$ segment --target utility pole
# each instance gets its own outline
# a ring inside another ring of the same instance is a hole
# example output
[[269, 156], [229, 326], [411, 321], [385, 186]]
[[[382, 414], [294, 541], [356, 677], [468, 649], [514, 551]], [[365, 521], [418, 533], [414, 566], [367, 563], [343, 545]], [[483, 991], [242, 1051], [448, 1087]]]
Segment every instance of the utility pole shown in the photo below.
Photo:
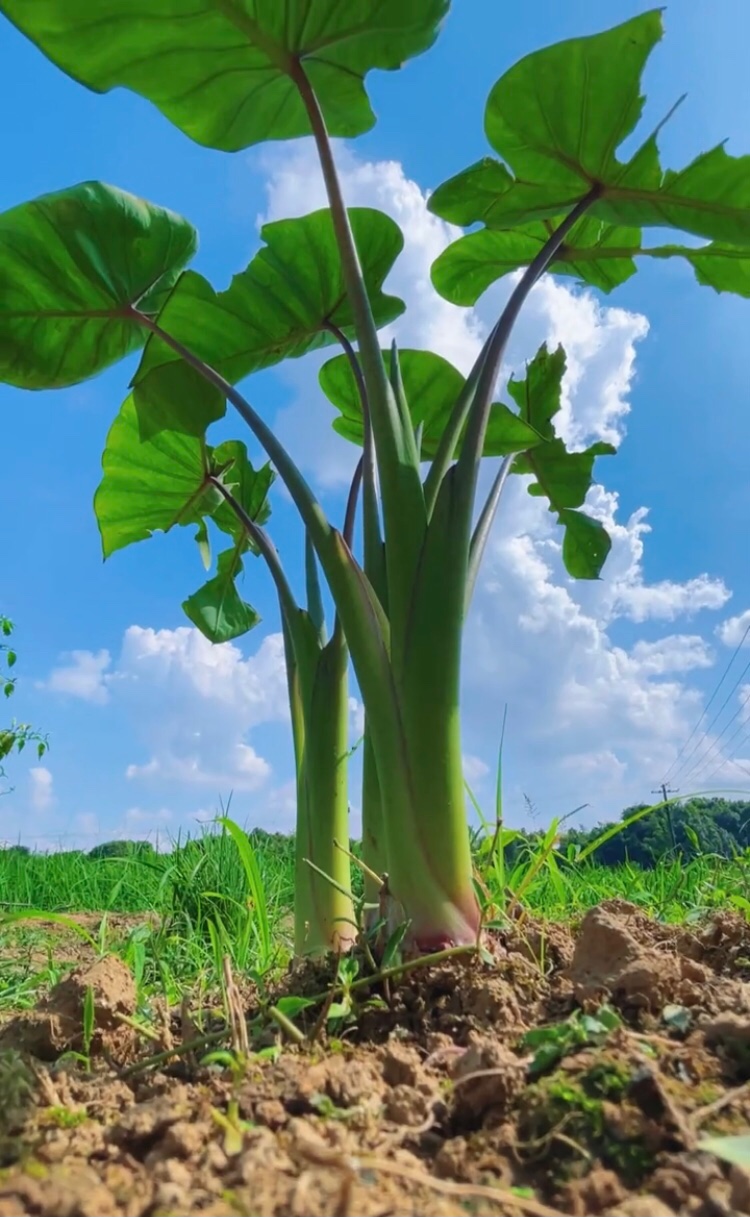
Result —
[[669, 828], [673, 849], [677, 852], [677, 842], [672, 813], [672, 806], [668, 801], [670, 795], [679, 793], [679, 790], [672, 788], [663, 782], [658, 789], [652, 790], [651, 794], [661, 794], [665, 805]]

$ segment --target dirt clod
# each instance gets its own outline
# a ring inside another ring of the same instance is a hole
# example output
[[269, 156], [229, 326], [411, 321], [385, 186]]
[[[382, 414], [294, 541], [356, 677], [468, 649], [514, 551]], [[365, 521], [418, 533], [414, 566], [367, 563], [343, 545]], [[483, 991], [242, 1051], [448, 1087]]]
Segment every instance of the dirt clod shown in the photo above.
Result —
[[[49, 992], [32, 1011], [21, 1013], [0, 1028], [0, 1049], [13, 1048], [45, 1061], [54, 1061], [67, 1052], [88, 1052], [92, 1057], [105, 1051], [114, 1059], [125, 1058], [132, 1049], [135, 1039], [134, 1030], [123, 1021], [123, 1016], [132, 1018], [136, 1007], [136, 992], [133, 978], [128, 968], [117, 956], [106, 956], [92, 964], [79, 966]], [[93, 1025], [90, 1043], [86, 1043], [84, 1010], [89, 989], [93, 997]]]

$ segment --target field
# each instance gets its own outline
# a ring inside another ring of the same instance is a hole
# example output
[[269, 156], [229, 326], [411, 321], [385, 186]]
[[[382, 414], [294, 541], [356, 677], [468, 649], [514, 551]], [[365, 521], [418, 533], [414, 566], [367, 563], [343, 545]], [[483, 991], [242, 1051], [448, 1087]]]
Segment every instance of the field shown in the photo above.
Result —
[[310, 1215], [497, 1214], [723, 1214], [750, 1212], [750, 1175], [700, 1147], [703, 1139], [743, 1135], [750, 1110], [750, 858], [666, 863], [651, 871], [567, 863], [548, 846], [505, 869], [488, 845], [477, 851], [477, 881], [485, 906], [486, 944], [481, 952], [445, 953], [429, 962], [402, 960], [394, 942], [378, 966], [365, 949], [328, 966], [291, 963], [292, 842], [263, 834], [241, 851], [231, 835], [215, 833], [164, 854], [149, 852], [93, 859], [81, 854], [26, 855], [13, 849], [0, 852], [0, 1217], [24, 1213], [58, 1215], [283, 1214]]

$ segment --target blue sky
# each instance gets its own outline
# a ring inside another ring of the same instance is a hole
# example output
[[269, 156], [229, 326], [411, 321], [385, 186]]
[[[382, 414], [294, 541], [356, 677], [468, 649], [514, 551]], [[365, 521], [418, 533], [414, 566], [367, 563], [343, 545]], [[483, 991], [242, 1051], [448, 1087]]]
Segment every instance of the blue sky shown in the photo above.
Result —
[[[543, 821], [586, 802], [591, 821], [614, 815], [662, 780], [750, 619], [749, 509], [750, 379], [747, 368], [748, 303], [698, 288], [685, 267], [656, 263], [603, 302], [560, 283], [541, 288], [516, 338], [509, 362], [518, 367], [546, 336], [564, 341], [581, 375], [571, 386], [571, 427], [576, 436], [618, 435], [622, 451], [600, 465], [595, 509], [613, 525], [616, 544], [600, 585], [574, 588], [562, 573], [553, 533], [519, 483], [502, 509], [467, 634], [464, 705], [467, 772], [488, 801], [504, 704], [509, 706], [505, 789], [510, 818], [521, 824], [528, 794]], [[258, 631], [221, 653], [200, 644], [179, 607], [203, 576], [189, 534], [155, 538], [102, 564], [92, 505], [106, 432], [124, 394], [133, 363], [65, 393], [31, 395], [1, 386], [3, 555], [0, 609], [16, 619], [20, 679], [13, 712], [50, 732], [51, 752], [42, 765], [13, 764], [14, 791], [0, 801], [0, 837], [50, 843], [193, 827], [233, 791], [237, 817], [287, 829], [292, 825], [291, 766], [275, 603], [260, 566], [250, 568], [244, 590], [265, 618]], [[304, 212], [322, 204], [308, 143], [275, 145], [227, 157], [193, 145], [143, 100], [121, 91], [100, 98], [67, 79], [5, 22], [0, 37], [0, 94], [6, 115], [0, 209], [91, 177], [108, 181], [187, 215], [202, 234], [196, 267], [221, 287], [258, 246], [257, 219]], [[483, 104], [493, 82], [520, 56], [544, 44], [614, 24], [650, 6], [631, 3], [537, 0], [510, 10], [492, 0], [456, 0], [434, 51], [396, 73], [369, 77], [378, 124], [368, 136], [339, 151], [349, 199], [392, 211], [411, 242], [393, 283], [414, 309], [399, 338], [466, 362], [504, 289], [490, 293], [475, 311], [453, 310], [424, 293], [429, 263], [451, 236], [424, 209], [424, 193], [484, 153]], [[696, 0], [682, 0], [666, 9], [666, 36], [647, 69], [645, 125], [653, 124], [686, 89], [690, 96], [662, 137], [664, 161], [678, 166], [723, 138], [733, 154], [750, 150], [750, 92], [743, 49], [750, 38], [750, 12], [744, 0], [716, 0], [710, 13]], [[336, 515], [353, 452], [331, 436], [312, 358], [251, 381], [249, 396], [278, 427]], [[750, 744], [740, 732], [716, 773], [708, 740], [693, 761], [694, 784], [744, 789]], [[299, 573], [299, 535], [289, 505], [277, 494], [271, 531], [292, 576]], [[741, 683], [716, 731], [739, 707]], [[216, 435], [241, 434], [233, 423], [223, 422]]]

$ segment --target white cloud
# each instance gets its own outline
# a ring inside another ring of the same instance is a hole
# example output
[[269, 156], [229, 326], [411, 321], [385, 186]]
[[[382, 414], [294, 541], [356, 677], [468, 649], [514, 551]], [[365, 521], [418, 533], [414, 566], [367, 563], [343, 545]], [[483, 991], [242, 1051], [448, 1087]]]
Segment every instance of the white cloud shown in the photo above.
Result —
[[53, 776], [50, 770], [43, 766], [36, 766], [29, 769], [29, 801], [32, 811], [39, 813], [49, 811], [54, 805], [55, 801], [53, 781]]
[[103, 649], [95, 653], [87, 650], [77, 650], [64, 654], [61, 658], [68, 661], [53, 669], [46, 682], [42, 682], [39, 686], [52, 692], [64, 694], [97, 704], [104, 704], [109, 700], [108, 679], [107, 669], [111, 666], [111, 657], [109, 652]]
[[465, 753], [462, 758], [463, 764], [463, 774], [466, 781], [471, 785], [478, 784], [490, 771], [489, 766], [479, 757]]
[[750, 608], [742, 613], [728, 618], [717, 627], [715, 633], [722, 643], [730, 647], [737, 647], [741, 645], [750, 646]]
[[209, 787], [218, 794], [257, 790], [270, 776], [271, 766], [246, 739], [247, 733], [261, 724], [285, 720], [289, 717], [282, 634], [267, 635], [254, 654], [245, 658], [236, 644], [212, 645], [193, 627], [157, 630], [131, 626], [126, 632], [116, 669], [118, 701], [126, 706], [151, 756], [144, 762], [132, 762], [125, 771], [128, 778]]

